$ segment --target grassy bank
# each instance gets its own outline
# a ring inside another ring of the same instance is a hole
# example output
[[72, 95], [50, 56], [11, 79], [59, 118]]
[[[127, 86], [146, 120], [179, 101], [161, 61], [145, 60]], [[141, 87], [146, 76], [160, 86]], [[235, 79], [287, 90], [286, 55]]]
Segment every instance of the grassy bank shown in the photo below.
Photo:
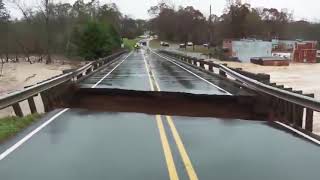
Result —
[[23, 117], [9, 117], [1, 118], [0, 121], [0, 142], [1, 142], [12, 136], [16, 134], [30, 125], [34, 122], [40, 119], [41, 116], [38, 114], [33, 114]]
[[137, 38], [133, 39], [124, 38], [123, 41], [124, 47], [130, 50], [133, 50], [135, 44], [141, 40], [141, 38]]

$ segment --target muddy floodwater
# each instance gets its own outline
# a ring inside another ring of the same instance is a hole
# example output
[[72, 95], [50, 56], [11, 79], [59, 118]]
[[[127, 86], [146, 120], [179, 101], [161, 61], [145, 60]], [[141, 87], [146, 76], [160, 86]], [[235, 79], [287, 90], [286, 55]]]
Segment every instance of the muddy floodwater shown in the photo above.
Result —
[[[222, 62], [228, 64], [228, 66], [238, 68], [242, 68], [247, 71], [255, 73], [265, 73], [270, 74], [271, 78], [271, 82], [274, 82], [278, 84], [282, 84], [286, 87], [290, 87], [296, 90], [301, 90], [305, 93], [314, 93], [316, 99], [320, 100], [320, 63], [314, 64], [291, 63], [290, 66], [285, 67], [263, 66], [253, 64], [249, 63], [227, 62]], [[314, 117], [314, 131], [316, 134], [320, 134], [320, 113], [315, 112]]]

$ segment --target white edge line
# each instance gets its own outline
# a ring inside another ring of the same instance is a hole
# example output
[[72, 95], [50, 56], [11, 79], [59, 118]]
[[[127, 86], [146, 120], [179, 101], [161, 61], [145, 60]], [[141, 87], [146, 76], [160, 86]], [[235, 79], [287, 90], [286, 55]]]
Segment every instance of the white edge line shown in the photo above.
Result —
[[104, 76], [95, 84], [90, 88], [94, 88], [98, 85], [108, 76], [119, 66], [133, 53], [131, 52], [118, 64], [108, 73]]
[[145, 65], [145, 69], [146, 68], [149, 79], [150, 87], [151, 85], [151, 90], [154, 91], [153, 83], [152, 83], [151, 79], [151, 75], [149, 73], [150, 70], [149, 70], [145, 57], [143, 52], [141, 50], [141, 54], [142, 54]]
[[174, 64], [178, 66], [186, 71], [202, 80], [215, 87], [221, 91], [222, 91], [228, 94], [228, 95], [232, 95], [231, 93], [214, 84], [198, 75], [187, 69], [180, 65], [176, 63], [171, 60], [170, 61], [167, 57], [161, 56], [161, 55], [157, 53], [152, 50], [151, 50], [152, 52], [160, 57], [161, 57]]
[[48, 120], [42, 124], [38, 127], [23, 138], [15, 144], [1, 154], [0, 155], [0, 161], [2, 160], [18, 148], [22, 145], [38, 132], [49, 124], [62, 114], [68, 110], [70, 109], [68, 108], [61, 110], [60, 112], [56, 114]]
[[320, 145], [320, 141], [308, 135], [307, 135], [300, 131], [296, 129], [295, 129], [292, 127], [278, 121], [273, 121], [276, 123], [296, 133], [313, 142]]

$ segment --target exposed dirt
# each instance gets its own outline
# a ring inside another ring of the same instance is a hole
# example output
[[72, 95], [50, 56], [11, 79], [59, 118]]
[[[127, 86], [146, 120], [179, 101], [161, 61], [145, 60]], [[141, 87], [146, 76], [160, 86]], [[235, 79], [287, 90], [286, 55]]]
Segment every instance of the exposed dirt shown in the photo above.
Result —
[[[255, 103], [252, 101], [257, 101], [255, 96], [250, 96], [206, 95], [191, 94], [187, 93], [171, 92], [141, 91], [114, 89], [91, 88], [77, 90], [69, 104], [65, 107], [78, 108], [83, 108], [96, 111], [129, 112], [138, 112], [152, 114], [174, 115], [200, 117], [213, 117], [235, 119], [260, 120], [267, 120], [268, 116], [267, 107], [261, 108]], [[262, 108], [265, 112], [261, 112]]]

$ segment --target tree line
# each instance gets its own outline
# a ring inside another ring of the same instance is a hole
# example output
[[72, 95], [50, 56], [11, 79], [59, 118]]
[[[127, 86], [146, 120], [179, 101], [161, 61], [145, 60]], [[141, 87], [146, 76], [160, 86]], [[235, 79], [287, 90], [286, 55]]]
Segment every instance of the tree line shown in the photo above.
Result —
[[207, 18], [198, 10], [190, 6], [176, 8], [164, 3], [160, 3], [157, 5], [150, 8], [148, 12], [152, 17], [149, 23], [150, 29], [156, 34], [158, 34], [161, 40], [166, 40], [180, 42], [184, 42], [191, 41], [198, 44], [203, 43], [210, 43], [214, 45], [219, 44], [224, 39], [229, 39], [254, 38], [266, 40], [270, 40], [274, 38], [283, 39], [293, 39], [316, 40], [320, 41], [320, 23], [312, 23], [305, 21], [294, 21], [293, 14], [284, 10], [280, 11], [274, 8], [253, 8], [248, 4], [242, 4], [237, 1], [236, 2], [228, 1], [227, 6], [221, 16], [214, 15], [214, 14]]
[[82, 0], [77, 0], [74, 4], [66, 3], [55, 3], [51, 0], [39, 0], [39, 6], [31, 8], [26, 7], [21, 0], [7, 0], [6, 2], [17, 9], [23, 14], [23, 18], [14, 19], [7, 10], [4, 5], [4, 1], [0, 0], [0, 59], [4, 59], [4, 61], [18, 61], [22, 57], [32, 63], [31, 56], [37, 57], [37, 61], [44, 61], [47, 63], [52, 63], [52, 56], [57, 54], [69, 57], [78, 56], [90, 60], [105, 56], [119, 49], [122, 42], [121, 38], [132, 38], [143, 34], [145, 26], [145, 21], [141, 20], [135, 20], [121, 13], [116, 4], [112, 3], [103, 4], [96, 0], [86, 3]]

